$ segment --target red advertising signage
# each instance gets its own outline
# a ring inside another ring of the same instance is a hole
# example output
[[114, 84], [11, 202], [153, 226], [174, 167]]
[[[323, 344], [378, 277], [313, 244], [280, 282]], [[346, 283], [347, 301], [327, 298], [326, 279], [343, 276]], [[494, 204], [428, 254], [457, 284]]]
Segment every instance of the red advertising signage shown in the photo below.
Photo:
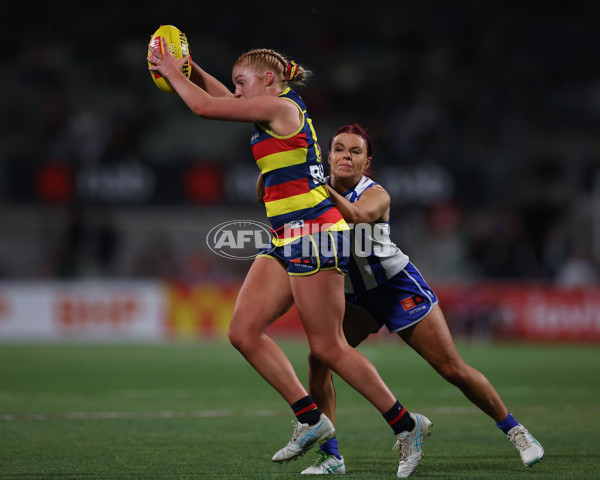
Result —
[[590, 287], [579, 289], [564, 289], [550, 286], [522, 285], [512, 284], [484, 284], [472, 287], [451, 287], [437, 286], [435, 290], [450, 325], [460, 332], [460, 326], [469, 325], [474, 329], [487, 329], [494, 339], [541, 341], [600, 342], [600, 287]]
[[[546, 286], [486, 283], [474, 286], [436, 285], [434, 288], [453, 334], [457, 337], [467, 336], [516, 341], [565, 342], [600, 342], [600, 287], [569, 290]], [[173, 338], [226, 338], [229, 322], [239, 286], [235, 285], [202, 284], [189, 286], [170, 284], [168, 291], [167, 330]], [[292, 308], [289, 312], [269, 327], [269, 334], [277, 336], [303, 336], [304, 332], [296, 310]], [[386, 329], [382, 329], [381, 336], [390, 336]]]

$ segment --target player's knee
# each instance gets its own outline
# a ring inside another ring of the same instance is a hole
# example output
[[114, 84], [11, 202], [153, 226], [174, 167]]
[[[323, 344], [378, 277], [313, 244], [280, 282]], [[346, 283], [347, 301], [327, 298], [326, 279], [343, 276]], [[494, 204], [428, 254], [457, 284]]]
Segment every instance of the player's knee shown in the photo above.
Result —
[[443, 378], [452, 384], [458, 386], [464, 384], [467, 377], [466, 365], [460, 365], [453, 362], [443, 363], [443, 366], [439, 370], [439, 371]]
[[308, 364], [311, 371], [317, 371], [321, 369], [325, 368], [325, 366], [321, 360], [311, 351], [310, 351], [308, 355]]
[[242, 337], [237, 330], [235, 330], [230, 327], [228, 331], [228, 338], [230, 342], [236, 349], [241, 350], [243, 339]]
[[250, 348], [253, 342], [253, 337], [247, 329], [242, 326], [238, 325], [234, 325], [234, 322], [232, 322], [228, 330], [228, 338], [233, 347], [234, 347], [241, 352], [243, 352]]
[[327, 361], [325, 354], [325, 350], [319, 346], [315, 345], [311, 345], [311, 349], [309, 355], [309, 366], [327, 365]]
[[321, 382], [325, 379], [330, 375], [330, 370], [327, 365], [314, 355], [312, 351], [308, 354], [309, 380], [317, 382]]
[[342, 356], [342, 349], [335, 345], [331, 344], [318, 344], [316, 345], [311, 345], [311, 357], [309, 357], [309, 361], [316, 367], [324, 369], [335, 369], [337, 362]]

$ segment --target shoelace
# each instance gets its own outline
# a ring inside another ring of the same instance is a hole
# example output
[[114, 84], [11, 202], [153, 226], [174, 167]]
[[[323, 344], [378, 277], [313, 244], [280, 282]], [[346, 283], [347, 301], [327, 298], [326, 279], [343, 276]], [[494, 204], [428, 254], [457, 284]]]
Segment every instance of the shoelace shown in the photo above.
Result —
[[532, 444], [529, 438], [524, 429], [518, 429], [515, 433], [511, 435], [510, 440], [519, 450], [523, 450], [529, 448]]
[[319, 466], [323, 463], [326, 462], [331, 455], [328, 454], [324, 452], [317, 448], [316, 453], [317, 457], [318, 457], [315, 461], [313, 465], [315, 466]]
[[409, 441], [409, 435], [407, 435], [403, 438], [397, 440], [393, 447], [393, 450], [399, 450], [399, 455], [400, 461], [404, 461], [407, 459], [410, 452]]
[[292, 420], [292, 425], [294, 425], [294, 431], [291, 442], [295, 441], [298, 438], [299, 434], [299, 422], [293, 422]]

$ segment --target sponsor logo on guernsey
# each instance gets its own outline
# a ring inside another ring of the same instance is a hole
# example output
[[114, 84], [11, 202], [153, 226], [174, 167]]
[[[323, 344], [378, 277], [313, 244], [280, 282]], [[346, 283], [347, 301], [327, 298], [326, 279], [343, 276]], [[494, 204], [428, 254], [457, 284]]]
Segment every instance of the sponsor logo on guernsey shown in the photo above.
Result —
[[285, 224], [287, 225], [283, 226], [291, 229], [300, 228], [304, 226], [304, 220], [295, 220]]

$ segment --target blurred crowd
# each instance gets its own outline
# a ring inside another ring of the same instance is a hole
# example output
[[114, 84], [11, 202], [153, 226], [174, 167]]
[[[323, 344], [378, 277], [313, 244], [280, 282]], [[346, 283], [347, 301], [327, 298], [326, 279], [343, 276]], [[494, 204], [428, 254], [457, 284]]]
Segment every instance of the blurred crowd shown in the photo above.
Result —
[[[192, 15], [171, 21], [187, 33], [194, 60], [227, 84], [232, 63], [246, 49], [263, 46], [278, 49], [313, 71], [313, 78], [301, 93], [309, 106], [324, 153], [331, 133], [340, 125], [359, 121], [377, 138], [374, 164], [375, 176], [391, 192], [393, 238], [431, 281], [495, 279], [540, 281], [569, 286], [600, 283], [600, 64], [600, 31], [592, 20], [600, 11], [594, 2], [540, 8], [497, 6], [475, 2], [452, 5], [432, 2], [386, 2], [380, 6], [360, 6], [340, 12], [334, 5], [269, 8], [253, 6], [216, 7], [210, 16]], [[204, 121], [193, 116], [177, 97], [158, 91], [145, 67], [146, 42], [162, 20], [131, 6], [109, 2], [109, 8], [91, 8], [67, 15], [48, 9], [29, 13], [29, 32], [14, 45], [3, 67], [1, 96], [0, 181], [0, 274], [5, 278], [112, 276], [211, 279], [240, 275], [248, 267], [241, 262], [225, 262], [204, 248], [202, 237], [193, 245], [181, 224], [211, 222], [221, 210], [251, 203], [256, 170], [251, 163], [247, 126]], [[123, 188], [125, 192], [141, 191], [134, 200], [121, 196], [90, 199], [81, 192], [95, 186], [90, 170], [102, 168], [111, 173], [126, 165], [130, 172], [161, 170], [152, 182], [167, 182], [172, 169], [198, 164], [218, 164], [228, 185], [250, 184], [247, 197], [231, 186], [216, 203], [193, 204], [167, 192], [159, 201], [149, 202], [144, 189]], [[71, 196], [27, 196], [22, 183], [50, 162], [78, 173]], [[141, 211], [155, 228], [132, 228]], [[20, 14], [19, 6], [11, 6], [7, 16]], [[13, 220], [20, 215], [31, 219], [30, 223]], [[19, 254], [35, 260], [17, 262]], [[23, 240], [30, 234], [38, 241]]]

